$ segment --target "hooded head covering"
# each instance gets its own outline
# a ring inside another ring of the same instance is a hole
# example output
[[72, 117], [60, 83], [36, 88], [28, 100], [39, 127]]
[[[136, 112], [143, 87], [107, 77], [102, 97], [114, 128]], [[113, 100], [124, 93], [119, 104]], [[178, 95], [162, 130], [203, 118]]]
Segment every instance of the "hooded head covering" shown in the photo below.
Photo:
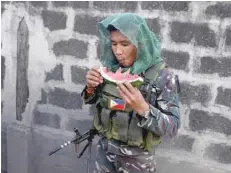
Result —
[[155, 34], [151, 31], [149, 29], [145, 20], [133, 13], [121, 13], [108, 17], [102, 21], [98, 23], [98, 28], [100, 39], [100, 60], [102, 65], [113, 71], [119, 68], [119, 64], [114, 55], [111, 47], [110, 32], [107, 28], [112, 25], [114, 27], [130, 40], [131, 43], [136, 47], [137, 51], [136, 60], [130, 68], [130, 72], [134, 74], [139, 74], [143, 72], [153, 65], [157, 64], [162, 60], [160, 56], [160, 43]]

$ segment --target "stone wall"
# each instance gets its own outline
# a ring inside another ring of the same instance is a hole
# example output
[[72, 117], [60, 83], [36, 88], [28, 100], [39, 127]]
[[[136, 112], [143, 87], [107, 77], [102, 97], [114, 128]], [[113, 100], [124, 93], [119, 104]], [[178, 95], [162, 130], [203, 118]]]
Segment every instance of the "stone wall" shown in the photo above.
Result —
[[[183, 168], [193, 172], [231, 172], [231, 67], [231, 2], [134, 2], [130, 1], [120, 2], [92, 2], [86, 1], [72, 2], [68, 1], [46, 2], [41, 1], [25, 2], [1, 2], [2, 9], [1, 46], [2, 50], [1, 59], [1, 84], [2, 98], [1, 102], [2, 122], [2, 172], [77, 172], [83, 172], [84, 159], [77, 160], [75, 155], [70, 147], [61, 151], [55, 156], [48, 157], [48, 152], [55, 147], [73, 136], [73, 128], [78, 127], [82, 132], [90, 128], [94, 107], [83, 104], [80, 93], [86, 83], [85, 76], [88, 69], [99, 63], [97, 53], [98, 40], [96, 28], [96, 23], [109, 15], [120, 12], [134, 12], [146, 19], [151, 29], [157, 34], [161, 41], [162, 55], [174, 73], [178, 74], [181, 82], [181, 125], [178, 136], [174, 139], [165, 139], [157, 151], [158, 172], [180, 172]], [[20, 150], [11, 150], [16, 147]]]

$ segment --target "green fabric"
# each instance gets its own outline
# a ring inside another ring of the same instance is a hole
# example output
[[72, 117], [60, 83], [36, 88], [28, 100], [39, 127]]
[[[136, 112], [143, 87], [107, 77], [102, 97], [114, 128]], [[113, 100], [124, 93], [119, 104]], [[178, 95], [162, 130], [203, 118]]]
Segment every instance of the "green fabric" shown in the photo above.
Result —
[[108, 17], [102, 21], [98, 23], [98, 28], [100, 39], [100, 56], [99, 56], [101, 63], [112, 71], [114, 71], [120, 67], [113, 53], [111, 48], [110, 33], [107, 28], [110, 25], [114, 26], [117, 29], [130, 40], [133, 45], [137, 48], [137, 56], [135, 61], [131, 68], [131, 73], [140, 75], [139, 74], [143, 72], [153, 65], [158, 63], [163, 60], [160, 56], [160, 43], [155, 34], [151, 31], [149, 29], [145, 20], [133, 13], [121, 13]]

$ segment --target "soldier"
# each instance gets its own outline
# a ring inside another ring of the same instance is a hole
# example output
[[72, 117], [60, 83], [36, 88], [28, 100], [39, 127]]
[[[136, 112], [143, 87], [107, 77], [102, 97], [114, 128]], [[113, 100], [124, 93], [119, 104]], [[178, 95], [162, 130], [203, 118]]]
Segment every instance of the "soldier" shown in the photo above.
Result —
[[[130, 69], [130, 74], [138, 74], [144, 78], [144, 82], [141, 86], [135, 87], [128, 82], [113, 84], [104, 80], [99, 71], [99, 67], [95, 67], [88, 71], [86, 77], [87, 81], [87, 85], [83, 91], [82, 96], [86, 104], [95, 104], [97, 109], [94, 115], [93, 123], [93, 127], [99, 132], [100, 138], [97, 149], [96, 168], [94, 172], [101, 173], [111, 172], [112, 173], [120, 172], [129, 173], [156, 173], [155, 154], [155, 149], [160, 144], [162, 136], [175, 136], [180, 126], [180, 116], [178, 95], [179, 91], [179, 84], [177, 76], [170, 73], [166, 65], [160, 55], [160, 45], [159, 41], [153, 32], [148, 27], [144, 19], [132, 13], [123, 13], [111, 16], [98, 23], [98, 28], [100, 36], [100, 60], [103, 65], [114, 72], [121, 67], [124, 72]], [[116, 110], [109, 103], [116, 100], [119, 105]]]

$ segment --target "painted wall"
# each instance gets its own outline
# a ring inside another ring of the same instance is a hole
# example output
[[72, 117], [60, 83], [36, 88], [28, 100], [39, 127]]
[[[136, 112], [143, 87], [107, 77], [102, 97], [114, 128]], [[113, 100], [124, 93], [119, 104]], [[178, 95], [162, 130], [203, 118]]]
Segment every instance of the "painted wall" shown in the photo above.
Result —
[[87, 70], [99, 63], [97, 55], [98, 38], [96, 28], [96, 23], [107, 16], [119, 12], [134, 12], [147, 19], [148, 25], [158, 36], [162, 43], [162, 55], [174, 73], [178, 74], [181, 82], [181, 125], [178, 136], [174, 139], [165, 139], [157, 151], [158, 172], [201, 172], [231, 172], [231, 41], [231, 2], [90, 2], [86, 1], [74, 2], [42, 2], [1, 2], [2, 9], [1, 18], [1, 75], [2, 141], [2, 172], [12, 173], [17, 171], [25, 173], [60, 172], [77, 172], [82, 173], [86, 167], [86, 155], [81, 159], [76, 159], [73, 146], [69, 146], [56, 154], [49, 157], [47, 153], [75, 135], [72, 128], [77, 127], [83, 132], [90, 128], [94, 106], [84, 105], [80, 97], [80, 93], [85, 85], [85, 75]]

